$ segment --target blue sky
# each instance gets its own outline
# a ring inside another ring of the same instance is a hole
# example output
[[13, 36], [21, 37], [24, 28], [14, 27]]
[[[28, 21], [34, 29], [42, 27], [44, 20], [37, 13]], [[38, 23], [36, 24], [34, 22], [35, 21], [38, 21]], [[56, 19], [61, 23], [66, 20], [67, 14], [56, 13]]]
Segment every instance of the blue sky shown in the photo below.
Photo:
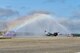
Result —
[[80, 0], [0, 0], [0, 8], [7, 8], [11, 9], [15, 11], [18, 11], [20, 15], [20, 16], [25, 15], [32, 11], [41, 10], [43, 10], [51, 12], [51, 13], [55, 13], [55, 15], [59, 16], [63, 17], [61, 16], [66, 17], [70, 17], [74, 15], [74, 12], [77, 12], [75, 13], [79, 12], [80, 8]]
[[[0, 0], [0, 20], [5, 20], [3, 21], [10, 19], [15, 19], [21, 16], [25, 16], [29, 14], [30, 12], [35, 11], [47, 11], [54, 14], [56, 16], [58, 17], [56, 18], [60, 18], [63, 17], [66, 21], [66, 23], [67, 21], [66, 26], [70, 27], [71, 30], [75, 32], [79, 32], [80, 30], [80, 25], [79, 27], [80, 23], [79, 25], [80, 21], [80, 0]], [[69, 20], [66, 19], [69, 18]], [[66, 24], [64, 23], [63, 23], [64, 25]], [[70, 22], [67, 22], [68, 21]], [[72, 27], [73, 26], [75, 27]]]

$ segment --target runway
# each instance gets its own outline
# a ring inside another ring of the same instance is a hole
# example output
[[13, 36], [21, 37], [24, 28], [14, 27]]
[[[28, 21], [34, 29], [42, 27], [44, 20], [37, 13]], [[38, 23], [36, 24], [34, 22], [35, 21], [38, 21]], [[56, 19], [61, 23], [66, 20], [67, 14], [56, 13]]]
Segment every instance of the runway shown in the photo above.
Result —
[[43, 37], [45, 38], [40, 37], [36, 37], [32, 38], [34, 37], [31, 37], [27, 38], [19, 38], [5, 39], [1, 39], [0, 42], [0, 53], [75, 53], [80, 52], [80, 38], [78, 37]]

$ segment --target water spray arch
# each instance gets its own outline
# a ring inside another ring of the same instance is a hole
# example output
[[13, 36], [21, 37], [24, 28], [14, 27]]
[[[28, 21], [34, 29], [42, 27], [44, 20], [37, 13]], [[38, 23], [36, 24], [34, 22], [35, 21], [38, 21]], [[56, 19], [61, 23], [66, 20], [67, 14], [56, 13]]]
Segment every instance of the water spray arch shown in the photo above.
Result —
[[[63, 34], [65, 31], [66, 33], [71, 34], [70, 30], [67, 29], [66, 27], [61, 24], [54, 18], [54, 16], [52, 16], [51, 14], [44, 14], [44, 13], [36, 14], [31, 16], [33, 18], [27, 20], [18, 26], [17, 26], [9, 30], [9, 31], [14, 31], [16, 32], [23, 27], [35, 21], [37, 21], [37, 20], [40, 21], [40, 20], [43, 20], [43, 21], [45, 20], [48, 21], [47, 23], [43, 24], [39, 22], [38, 23], [40, 26], [37, 27], [40, 27], [41, 29], [43, 29], [43, 32], [46, 30], [47, 30], [48, 32], [59, 32], [62, 30], [59, 31], [60, 28], [62, 28], [63, 29]], [[54, 22], [56, 25], [55, 28], [54, 27], [50, 28], [50, 26], [54, 26], [54, 24], [50, 24]], [[58, 29], [57, 30], [54, 30], [56, 28], [56, 26], [59, 26], [57, 27]], [[52, 20], [51, 22], [50, 20]], [[51, 19], [49, 20], [49, 19]], [[47, 25], [45, 26], [45, 25]], [[23, 18], [24, 19], [24, 18]], [[47, 19], [47, 20], [46, 19]], [[59, 28], [58, 28], [59, 27]]]

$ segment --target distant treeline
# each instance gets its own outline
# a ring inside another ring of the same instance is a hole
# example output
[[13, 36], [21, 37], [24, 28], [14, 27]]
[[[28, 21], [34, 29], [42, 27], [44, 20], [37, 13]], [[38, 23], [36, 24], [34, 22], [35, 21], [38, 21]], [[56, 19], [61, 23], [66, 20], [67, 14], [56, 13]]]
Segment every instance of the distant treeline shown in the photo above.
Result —
[[0, 32], [0, 35], [4, 34], [2, 33], [4, 32]]
[[80, 37], [80, 34], [75, 33], [77, 34], [72, 34], [74, 38], [75, 37]]

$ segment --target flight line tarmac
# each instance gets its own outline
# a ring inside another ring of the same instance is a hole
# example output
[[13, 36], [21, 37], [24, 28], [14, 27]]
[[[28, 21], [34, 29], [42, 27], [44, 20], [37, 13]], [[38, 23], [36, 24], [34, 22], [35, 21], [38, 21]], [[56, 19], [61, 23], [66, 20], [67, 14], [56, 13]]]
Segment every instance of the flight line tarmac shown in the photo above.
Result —
[[76, 53], [80, 52], [80, 37], [30, 37], [26, 38], [19, 38], [5, 39], [0, 39], [0, 53]]

